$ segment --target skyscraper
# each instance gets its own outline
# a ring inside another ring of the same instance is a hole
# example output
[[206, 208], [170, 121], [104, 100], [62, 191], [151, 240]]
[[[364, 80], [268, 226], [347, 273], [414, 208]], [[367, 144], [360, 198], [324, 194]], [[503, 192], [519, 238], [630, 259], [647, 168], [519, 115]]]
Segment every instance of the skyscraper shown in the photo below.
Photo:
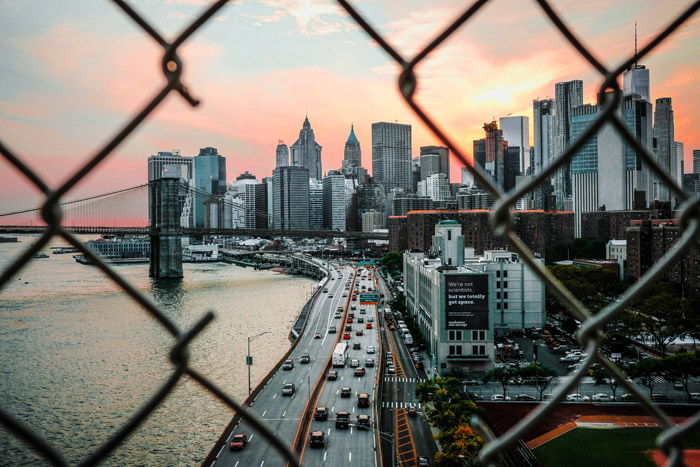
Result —
[[311, 179], [309, 181], [309, 219], [310, 229], [323, 229], [324, 214], [323, 209], [323, 184], [321, 180]]
[[194, 188], [195, 192], [193, 205], [194, 225], [197, 229], [205, 227], [205, 207], [206, 203], [211, 196], [220, 196], [226, 193], [226, 160], [224, 156], [218, 154], [217, 149], [212, 147], [200, 148], [199, 154], [193, 158], [194, 166]]
[[[555, 157], [559, 157], [571, 142], [570, 117], [572, 109], [583, 104], [583, 81], [579, 80], [574, 80], [566, 82], [555, 83], [556, 130], [556, 140]], [[563, 210], [565, 206], [565, 201], [571, 198], [572, 193], [570, 164], [566, 163], [557, 171], [554, 181], [554, 185], [557, 207], [559, 210]]]
[[519, 147], [519, 169], [524, 175], [529, 163], [529, 151], [530, 147], [529, 136], [529, 118], [525, 116], [511, 116], [499, 118], [499, 123], [500, 127], [503, 132], [503, 139], [508, 142], [508, 147]]
[[193, 158], [181, 156], [179, 151], [176, 150], [171, 152], [159, 152], [155, 155], [149, 156], [148, 161], [148, 182], [161, 178], [165, 174], [174, 175], [180, 178], [183, 182], [188, 183], [192, 179], [193, 169]]
[[700, 174], [700, 149], [696, 149], [694, 150], [693, 151], [693, 173]]
[[[676, 173], [676, 152], [674, 144], [674, 120], [672, 104], [672, 99], [668, 97], [656, 99], [656, 109], [654, 113], [654, 120], [653, 135], [656, 140], [657, 154], [657, 163], [668, 173], [673, 177]], [[671, 197], [667, 186], [666, 186], [656, 179], [655, 184], [655, 199], [670, 201]]]
[[684, 170], [684, 143], [676, 141], [674, 145], [676, 156], [676, 166], [675, 179], [678, 184], [682, 184], [682, 178]]
[[411, 125], [385, 122], [372, 123], [372, 171], [375, 182], [380, 183], [387, 193], [394, 188], [400, 188], [409, 192], [411, 188]]
[[[485, 169], [499, 186], [503, 187], [504, 181], [504, 158], [507, 145], [503, 139], [503, 132], [499, 129], [496, 121], [484, 123], [483, 127], [486, 134], [484, 145], [484, 165]], [[477, 157], [477, 146], [481, 144], [474, 141], [475, 155]]]
[[275, 168], [273, 172], [273, 228], [285, 230], [307, 230], [309, 226], [309, 171], [304, 167], [287, 166]]
[[426, 180], [427, 177], [435, 173], [441, 173], [447, 176], [448, 184], [450, 176], [449, 161], [449, 152], [448, 148], [441, 146], [424, 146], [420, 148], [420, 158], [421, 180]]
[[289, 165], [289, 149], [287, 145], [281, 140], [279, 140], [276, 150], [276, 167], [281, 167]]
[[[533, 126], [534, 132], [533, 161], [533, 165], [530, 169], [532, 175], [538, 175], [555, 158], [556, 142], [556, 107], [553, 99], [533, 100]], [[544, 209], [548, 207], [546, 202], [551, 192], [551, 181], [547, 180], [535, 189], [534, 194], [534, 204], [537, 209]]]
[[329, 171], [327, 175], [323, 180], [323, 227], [330, 230], [342, 231], [346, 230], [346, 221], [347, 211], [346, 200], [345, 177], [341, 171]]
[[356, 136], [354, 130], [354, 125], [351, 126], [351, 131], [345, 144], [344, 157], [342, 164], [343, 169], [361, 167], [361, 150], [359, 141]]
[[320, 180], [322, 179], [322, 165], [321, 156], [322, 146], [316, 142], [313, 130], [307, 116], [304, 121], [297, 140], [291, 147], [292, 165], [296, 167], [303, 167], [308, 169], [309, 173], [309, 178]]
[[[643, 65], [639, 65], [636, 61], [623, 73], [623, 92], [625, 96], [636, 96], [649, 102], [650, 102], [650, 87], [649, 70]], [[635, 22], [634, 47], [634, 53], [637, 54], [637, 28]]]

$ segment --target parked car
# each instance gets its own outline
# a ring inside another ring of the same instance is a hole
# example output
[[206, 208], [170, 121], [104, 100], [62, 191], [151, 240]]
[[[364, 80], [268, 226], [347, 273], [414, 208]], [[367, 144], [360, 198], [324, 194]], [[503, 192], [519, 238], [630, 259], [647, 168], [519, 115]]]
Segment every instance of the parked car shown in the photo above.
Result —
[[631, 394], [627, 393], [626, 393], [621, 396], [620, 396], [619, 400], [623, 402], [637, 402], [637, 400], [635, 396]]
[[294, 367], [294, 363], [292, 360], [288, 359], [283, 364], [283, 370], [292, 370]]
[[428, 459], [424, 457], [419, 457], [418, 462], [418, 467], [430, 467], [430, 465]]
[[510, 401], [511, 399], [511, 397], [509, 396], [505, 396], [505, 397], [501, 394], [495, 394], [491, 396], [491, 401]]
[[463, 381], [463, 383], [467, 386], [479, 385], [479, 381], [475, 379], [471, 378]]
[[614, 399], [611, 395], [603, 393], [596, 393], [598, 394], [594, 394], [591, 398], [592, 401], [601, 402], [609, 402], [614, 400]]
[[295, 384], [291, 383], [285, 383], [282, 390], [282, 395], [285, 396], [293, 396], [295, 393]]
[[535, 401], [538, 399], [530, 394], [526, 394], [522, 393], [524, 394], [519, 394], [514, 397], [514, 400], [519, 401]]
[[672, 402], [672, 401], [671, 397], [666, 394], [660, 393], [653, 393], [650, 399], [654, 402]]
[[248, 438], [246, 434], [238, 434], [234, 435], [230, 444], [230, 450], [241, 450], [247, 446], [248, 442]]
[[591, 399], [587, 396], [576, 393], [574, 393], [566, 396], [566, 401], [577, 402], [586, 402], [590, 400]]
[[467, 392], [467, 396], [470, 400], [475, 401], [483, 401], [484, 399], [483, 395], [477, 393], [471, 392]]

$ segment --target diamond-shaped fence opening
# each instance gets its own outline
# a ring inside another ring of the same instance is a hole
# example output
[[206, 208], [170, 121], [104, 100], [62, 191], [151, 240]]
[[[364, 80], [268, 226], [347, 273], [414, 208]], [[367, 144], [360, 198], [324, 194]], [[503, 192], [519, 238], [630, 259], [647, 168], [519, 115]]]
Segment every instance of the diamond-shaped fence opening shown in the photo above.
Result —
[[[598, 117], [558, 158], [535, 177], [505, 193], [496, 185], [481, 168], [472, 165], [449, 136], [414, 97], [418, 79], [415, 69], [425, 58], [458, 29], [466, 24], [490, 0], [478, 0], [471, 5], [411, 60], [404, 59], [347, 0], [336, 0], [350, 17], [403, 68], [398, 78], [399, 90], [409, 107], [432, 132], [497, 200], [491, 219], [494, 231], [505, 237], [523, 260], [545, 284], [548, 289], [582, 325], [577, 338], [588, 354], [580, 369], [557, 387], [551, 400], [541, 404], [507, 433], [497, 439], [478, 419], [473, 422], [487, 442], [479, 457], [486, 463], [497, 463], [500, 455], [546, 416], [583, 377], [593, 363], [598, 362], [665, 428], [656, 443], [668, 456], [670, 465], [682, 464], [681, 439], [700, 424], [700, 414], [675, 427], [667, 415], [627, 380], [627, 376], [600, 352], [603, 326], [620, 315], [628, 305], [638, 298], [689, 248], [700, 244], [700, 199], [690, 199], [655, 161], [651, 153], [638, 142], [615, 113], [621, 98], [618, 80], [624, 70], [654, 49], [700, 8], [700, 0], [693, 3], [648, 44], [614, 70], [607, 70], [568, 27], [546, 0], [535, 0], [536, 4], [571, 45], [574, 53], [578, 53], [598, 71], [602, 78]], [[606, 124], [612, 125], [656, 176], [682, 201], [678, 216], [683, 232], [675, 248], [671, 249], [637, 282], [616, 301], [594, 315], [536, 260], [531, 251], [511, 228], [511, 208], [517, 200], [545, 181], [559, 168], [570, 161], [576, 152]], [[298, 465], [297, 457], [258, 418], [188, 365], [188, 344], [215, 316], [208, 312], [190, 330], [181, 330], [149, 299], [131, 285], [62, 226], [60, 199], [98, 165], [142, 123], [170, 92], [178, 92], [192, 107], [200, 103], [189, 92], [181, 80], [183, 64], [178, 55], [178, 48], [229, 1], [216, 0], [180, 34], [172, 42], [168, 41], [123, 0], [111, 0], [163, 48], [162, 70], [166, 79], [166, 85], [86, 163], [77, 169], [67, 182], [54, 191], [0, 140], [0, 153], [46, 196], [41, 213], [47, 227], [44, 233], [0, 275], [0, 290], [55, 236], [59, 236], [78, 249], [167, 330], [177, 341], [169, 353], [174, 369], [136, 414], [82, 463], [95, 464], [103, 460], [133, 432], [170, 393], [183, 376], [187, 375], [235, 411], [279, 451], [291, 465]], [[30, 445], [49, 462], [63, 466], [67, 463], [57, 448], [48, 444], [39, 434], [0, 408], [0, 424]]]

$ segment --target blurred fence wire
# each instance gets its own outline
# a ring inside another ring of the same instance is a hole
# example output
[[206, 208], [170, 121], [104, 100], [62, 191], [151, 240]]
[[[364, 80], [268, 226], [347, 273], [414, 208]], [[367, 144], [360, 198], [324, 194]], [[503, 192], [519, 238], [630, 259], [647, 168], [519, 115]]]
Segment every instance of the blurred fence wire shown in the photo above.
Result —
[[[548, 289], [582, 324], [577, 339], [589, 355], [579, 369], [557, 387], [551, 399], [542, 404], [501, 437], [495, 437], [478, 419], [473, 422], [487, 443], [480, 453], [480, 460], [487, 464], [498, 464], [501, 453], [514, 444], [551, 412], [581, 380], [595, 362], [601, 363], [664, 429], [657, 441], [658, 447], [667, 455], [669, 465], [682, 465], [683, 450], [681, 444], [684, 436], [700, 424], [700, 413], [676, 426], [666, 414], [628, 380], [625, 374], [600, 351], [604, 325], [619, 316], [628, 305], [648, 289], [691, 246], [700, 244], [700, 198], [690, 198], [657, 163], [650, 151], [636, 140], [616, 112], [623, 97], [617, 80], [629, 66], [646, 56], [700, 9], [700, 0], [693, 2], [652, 40], [616, 68], [608, 69], [570, 29], [547, 0], [532, 0], [574, 50], [600, 73], [599, 114], [583, 134], [540, 173], [509, 191], [503, 192], [480, 167], [472, 165], [458, 146], [415, 98], [418, 81], [417, 66], [456, 31], [473, 20], [474, 15], [490, 0], [478, 0], [471, 4], [412, 59], [406, 59], [347, 0], [336, 0], [340, 6], [402, 69], [396, 81], [402, 96], [415, 114], [473, 175], [476, 181], [497, 199], [491, 214], [492, 227], [497, 234], [504, 236], [525, 262], [545, 284]], [[675, 248], [670, 250], [638, 281], [616, 301], [594, 316], [549, 272], [537, 261], [529, 248], [511, 229], [511, 205], [552, 176], [557, 169], [570, 162], [575, 153], [606, 124], [612, 125], [660, 181], [683, 202], [677, 213], [683, 232]], [[147, 297], [132, 286], [62, 226], [61, 198], [110, 155], [151, 113], [172, 92], [177, 93], [192, 106], [200, 104], [181, 80], [183, 64], [178, 54], [178, 48], [226, 4], [228, 0], [215, 1], [170, 43], [124, 0], [111, 0], [163, 48], [162, 70], [167, 82], [151, 100], [62, 185], [54, 191], [17, 155], [0, 140], [0, 154], [45, 195], [41, 212], [47, 228], [40, 238], [0, 274], [0, 290], [55, 236], [61, 237], [77, 248], [161, 324], [177, 341], [169, 352], [174, 369], [149, 400], [105, 443], [80, 463], [90, 465], [101, 462], [132, 433], [165, 399], [184, 375], [190, 377], [235, 411], [266, 439], [293, 466], [299, 465], [298, 458], [285, 443], [277, 438], [260, 419], [188, 365], [188, 345], [215, 317], [209, 311], [190, 330], [181, 330]], [[0, 424], [32, 447], [49, 462], [56, 465], [68, 465], [60, 451], [46, 441], [41, 435], [0, 407]]]

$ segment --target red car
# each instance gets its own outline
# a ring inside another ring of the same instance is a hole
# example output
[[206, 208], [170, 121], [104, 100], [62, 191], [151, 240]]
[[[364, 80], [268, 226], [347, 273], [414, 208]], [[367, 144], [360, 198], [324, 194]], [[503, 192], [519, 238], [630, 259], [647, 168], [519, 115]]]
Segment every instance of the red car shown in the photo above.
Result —
[[372, 329], [373, 327], [372, 323], [366, 323], [366, 329]]
[[343, 339], [350, 339], [351, 337], [350, 333], [346, 332], [343, 337]]
[[233, 436], [232, 441], [230, 444], [230, 449], [233, 450], [242, 450], [248, 444], [248, 440], [247, 435], [243, 434], [237, 434]]
[[355, 369], [354, 375], [357, 376], [363, 376], [367, 373], [366, 372], [365, 368], [359, 367]]
[[353, 323], [353, 319], [352, 317], [348, 317], [346, 321], [348, 323]]

